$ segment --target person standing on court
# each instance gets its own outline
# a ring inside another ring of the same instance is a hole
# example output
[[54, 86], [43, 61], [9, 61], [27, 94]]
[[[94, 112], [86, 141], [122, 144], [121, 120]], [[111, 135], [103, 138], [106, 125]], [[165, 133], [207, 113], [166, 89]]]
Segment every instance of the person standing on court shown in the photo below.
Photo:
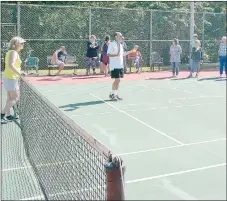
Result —
[[99, 48], [99, 46], [97, 42], [96, 41], [96, 37], [95, 35], [91, 35], [89, 38], [89, 40], [87, 44], [86, 62], [86, 75], [89, 75], [90, 73], [90, 66], [91, 66], [93, 70], [93, 73], [95, 76], [96, 72], [95, 73], [96, 66], [97, 61], [96, 63], [96, 61], [98, 57], [98, 53], [97, 52]]
[[109, 69], [109, 58], [107, 54], [108, 46], [110, 43], [110, 37], [108, 34], [105, 38], [105, 40], [102, 44], [101, 49], [100, 47], [101, 51], [101, 68], [103, 71], [106, 77], [108, 75]]
[[24, 47], [24, 43], [26, 42], [23, 38], [19, 37], [13, 37], [10, 42], [9, 49], [5, 56], [5, 69], [3, 73], [3, 83], [7, 93], [7, 97], [6, 104], [1, 113], [1, 124], [5, 124], [15, 119], [10, 113], [10, 109], [17, 104], [17, 103], [19, 99], [19, 80], [20, 78], [24, 73], [21, 72], [21, 64], [22, 62], [20, 58], [19, 53]]
[[193, 73], [196, 73], [196, 78], [198, 77], [200, 68], [200, 64], [202, 64], [203, 60], [203, 56], [202, 51], [201, 44], [199, 40], [195, 40], [195, 47], [192, 48], [191, 58], [192, 60], [192, 64], [190, 73], [188, 77], [189, 78], [193, 77]]
[[109, 44], [107, 53], [109, 57], [109, 65], [111, 73], [111, 78], [115, 80], [114, 81], [112, 85], [112, 91], [109, 96], [110, 99], [113, 100], [118, 101], [116, 100], [121, 100], [123, 99], [118, 96], [118, 91], [119, 87], [120, 79], [124, 77], [124, 68], [123, 57], [131, 53], [133, 51], [124, 52], [123, 46], [121, 42], [122, 42], [122, 34], [119, 32], [115, 32], [114, 35], [115, 40]]
[[177, 77], [179, 73], [180, 57], [180, 56], [182, 53], [182, 49], [177, 38], [174, 38], [173, 42], [170, 48], [170, 61], [172, 68], [173, 77]]
[[222, 40], [219, 47], [219, 52], [218, 50], [219, 55], [220, 69], [219, 68], [220, 72], [220, 78], [222, 78], [222, 76], [224, 68], [225, 66], [225, 73], [227, 77], [227, 60], [226, 62], [227, 58], [227, 39], [225, 35], [224, 37], [223, 35]]
[[[124, 68], [124, 72], [126, 75], [127, 71], [127, 67], [126, 56], [123, 57]], [[124, 52], [128, 51], [127, 50], [127, 46], [124, 40], [126, 38], [122, 37], [122, 41], [121, 42], [123, 46]]]

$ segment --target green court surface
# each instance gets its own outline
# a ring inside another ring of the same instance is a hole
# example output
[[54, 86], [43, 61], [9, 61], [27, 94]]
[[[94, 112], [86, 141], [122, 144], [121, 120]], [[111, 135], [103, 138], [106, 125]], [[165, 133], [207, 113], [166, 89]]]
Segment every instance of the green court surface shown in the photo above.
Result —
[[[125, 99], [117, 102], [109, 101], [109, 95], [111, 83], [72, 84], [41, 86], [35, 86], [42, 94], [80, 126], [114, 152], [120, 155], [126, 164], [125, 184], [126, 199], [131, 200], [137, 199], [164, 200], [172, 199], [187, 200], [226, 199], [226, 81], [205, 80], [199, 81], [195, 79], [186, 79], [184, 80], [148, 80], [132, 82], [122, 82], [120, 88], [120, 95]], [[24, 169], [8, 171], [7, 175], [18, 173], [18, 175], [23, 174]], [[8, 169], [17, 166], [24, 166], [24, 164], [14, 164], [2, 168]], [[28, 193], [27, 197], [35, 197], [41, 195], [38, 190], [32, 195]]]

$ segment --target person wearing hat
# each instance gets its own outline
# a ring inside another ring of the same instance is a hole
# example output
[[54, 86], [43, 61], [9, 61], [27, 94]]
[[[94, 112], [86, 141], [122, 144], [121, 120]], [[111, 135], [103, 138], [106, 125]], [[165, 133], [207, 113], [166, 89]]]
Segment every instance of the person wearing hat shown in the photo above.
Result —
[[132, 51], [124, 52], [124, 49], [122, 43], [122, 34], [119, 32], [115, 32], [114, 35], [115, 40], [113, 41], [109, 44], [107, 53], [109, 57], [109, 66], [111, 73], [111, 78], [115, 80], [114, 81], [112, 85], [112, 91], [109, 96], [110, 99], [113, 100], [118, 101], [116, 100], [121, 100], [123, 99], [118, 96], [118, 91], [119, 87], [120, 79], [124, 77], [124, 62], [123, 57], [128, 55], [128, 54], [132, 53]]
[[201, 45], [201, 43], [199, 39], [198, 40], [198, 35], [196, 34], [194, 34], [193, 37], [194, 38], [192, 42], [192, 48], [196, 47], [195, 46], [195, 41], [197, 41], [200, 47]]
[[15, 119], [10, 113], [10, 109], [17, 104], [17, 103], [19, 99], [19, 80], [20, 78], [24, 73], [21, 72], [21, 64], [22, 62], [20, 58], [19, 53], [24, 47], [24, 43], [27, 42], [22, 38], [18, 36], [11, 39], [10, 42], [8, 51], [5, 56], [5, 69], [3, 73], [3, 81], [4, 87], [7, 93], [7, 97], [6, 104], [1, 113], [1, 124], [5, 124]]

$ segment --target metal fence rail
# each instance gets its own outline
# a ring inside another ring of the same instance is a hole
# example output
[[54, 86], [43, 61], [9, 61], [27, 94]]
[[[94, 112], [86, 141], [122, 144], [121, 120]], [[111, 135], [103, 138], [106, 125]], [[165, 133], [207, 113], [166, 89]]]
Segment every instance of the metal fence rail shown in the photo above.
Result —
[[[89, 7], [63, 6], [42, 6], [22, 4], [9, 4], [1, 3], [1, 36], [2, 42], [9, 41], [14, 35], [19, 35], [27, 40], [25, 48], [21, 55], [24, 60], [29, 50], [33, 50], [32, 55], [39, 58], [39, 69], [43, 70], [47, 69], [47, 56], [52, 55], [54, 51], [63, 45], [66, 46], [68, 54], [76, 56], [80, 68], [85, 68], [85, 63], [86, 45], [89, 35], [94, 34], [98, 38], [98, 42], [102, 41], [106, 34], [112, 36], [114, 32], [118, 30], [122, 32], [125, 37], [128, 48], [131, 49], [135, 44], [139, 45], [143, 56], [143, 66], [151, 67], [151, 61], [150, 56], [152, 52], [158, 52], [164, 60], [164, 65], [169, 65], [169, 48], [172, 42], [173, 38], [178, 37], [183, 50], [182, 59], [182, 63], [187, 63], [190, 49], [190, 12], [174, 11], [165, 11], [132, 9], [111, 8]], [[217, 52], [218, 48], [218, 42], [225, 34], [226, 30], [226, 15], [219, 13], [201, 13], [195, 13], [195, 31], [198, 35], [202, 43], [207, 60], [217, 62], [218, 56]]]

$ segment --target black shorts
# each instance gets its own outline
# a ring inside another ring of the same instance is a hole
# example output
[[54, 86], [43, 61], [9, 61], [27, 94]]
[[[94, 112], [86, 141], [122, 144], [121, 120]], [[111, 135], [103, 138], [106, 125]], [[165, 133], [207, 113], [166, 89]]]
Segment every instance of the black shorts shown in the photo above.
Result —
[[121, 69], [115, 69], [111, 71], [111, 78], [123, 78], [124, 76], [124, 72], [123, 68]]

